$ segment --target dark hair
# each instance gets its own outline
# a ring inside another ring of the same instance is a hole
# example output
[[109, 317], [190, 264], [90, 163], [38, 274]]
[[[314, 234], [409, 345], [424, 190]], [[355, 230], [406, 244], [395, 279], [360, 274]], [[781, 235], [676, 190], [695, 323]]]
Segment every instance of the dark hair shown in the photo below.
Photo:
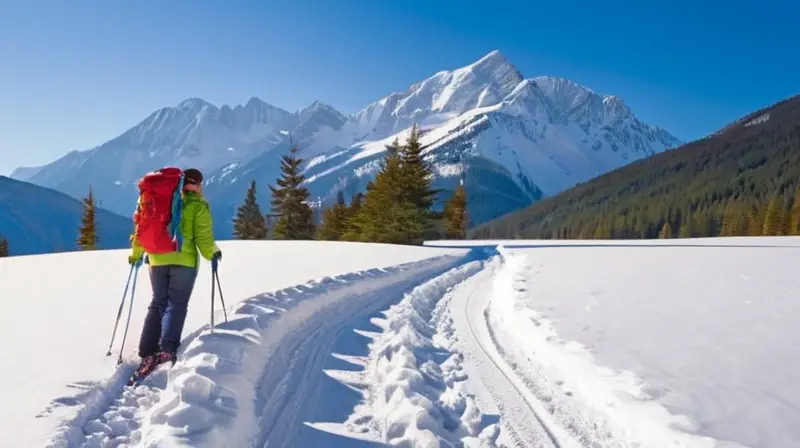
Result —
[[191, 168], [184, 171], [185, 178], [184, 180], [184, 184], [191, 185], [201, 185], [203, 180], [203, 175], [198, 169]]

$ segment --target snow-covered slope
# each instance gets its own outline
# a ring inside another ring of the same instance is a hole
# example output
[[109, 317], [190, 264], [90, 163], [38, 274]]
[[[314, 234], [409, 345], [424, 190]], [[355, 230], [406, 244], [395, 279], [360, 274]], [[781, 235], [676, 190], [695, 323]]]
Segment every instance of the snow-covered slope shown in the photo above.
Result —
[[[63, 193], [50, 189], [0, 176], [0, 235], [8, 238], [10, 255], [22, 255], [74, 250], [83, 212], [83, 203]], [[115, 214], [99, 207], [96, 212], [96, 219], [100, 248], [121, 248], [127, 246], [132, 228], [132, 220]]]
[[[385, 146], [398, 136], [402, 141], [412, 123], [419, 123], [426, 135], [424, 140], [437, 173], [435, 187], [450, 190], [455, 186], [464, 166], [471, 223], [479, 224], [625, 164], [682, 143], [662, 129], [640, 122], [619, 97], [601, 95], [567, 80], [543, 76], [527, 79], [497, 50], [466, 66], [438, 73], [409, 87], [405, 92], [394, 92], [347, 117], [318, 101], [294, 115], [253, 99], [244, 107], [221, 109], [195, 98], [157, 112], [122, 136], [90, 151], [74, 152], [36, 172], [29, 180], [73, 194], [83, 191], [91, 180], [112, 210], [129, 215], [136, 194], [132, 182], [142, 173], [167, 164], [198, 167], [207, 171], [207, 191], [212, 198], [220, 235], [230, 235], [233, 210], [241, 202], [250, 180], [257, 180], [264, 188], [278, 177], [278, 157], [287, 150], [290, 140], [301, 147], [301, 156], [310, 162], [306, 170], [312, 195], [330, 204], [342, 188], [348, 197], [363, 190], [376, 171]], [[261, 196], [262, 208], [267, 206], [267, 197]]]
[[[224, 241], [221, 273], [228, 322], [217, 305], [214, 330], [208, 329], [210, 288], [207, 263], [200, 271], [176, 365], [159, 369], [138, 388], [125, 388], [150, 290], [145, 272], [139, 273], [131, 325], [121, 367], [114, 366], [127, 315], [123, 314], [112, 356], [105, 357], [127, 272], [126, 251], [100, 251], [0, 259], [0, 292], [15, 299], [6, 303], [0, 327], [0, 359], [7, 368], [0, 373], [9, 405], [0, 409], [0, 432], [4, 446], [93, 447], [132, 446], [274, 446], [319, 447], [371, 446], [558, 447], [780, 448], [800, 445], [800, 388], [796, 383], [799, 309], [793, 296], [800, 286], [792, 262], [800, 252], [798, 237], [640, 241], [584, 241], [432, 242], [426, 247], [327, 242]], [[34, 281], [39, 272], [51, 273], [48, 282]]]

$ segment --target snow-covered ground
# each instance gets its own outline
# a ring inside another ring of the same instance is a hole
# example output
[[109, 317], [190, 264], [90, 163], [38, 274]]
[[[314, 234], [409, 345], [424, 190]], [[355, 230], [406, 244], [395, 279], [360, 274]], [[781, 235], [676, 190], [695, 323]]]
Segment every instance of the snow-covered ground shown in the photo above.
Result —
[[[127, 250], [114, 250], [17, 257], [0, 259], [0, 292], [4, 309], [0, 316], [0, 358], [3, 368], [0, 378], [8, 391], [0, 410], [0, 446], [27, 447], [46, 446], [51, 437], [70, 442], [51, 446], [78, 446], [84, 431], [91, 432], [103, 426], [92, 422], [101, 417], [120, 394], [125, 380], [132, 370], [140, 331], [151, 291], [147, 273], [140, 270], [129, 332], [125, 344], [127, 364], [117, 373], [116, 361], [128, 311], [127, 302], [117, 333], [112, 356], [105, 356], [128, 273]], [[224, 253], [219, 272], [225, 301], [230, 310], [249, 306], [265, 315], [268, 305], [286, 308], [285, 300], [302, 298], [306, 289], [324, 290], [326, 285], [352, 281], [383, 273], [375, 270], [449, 254], [460, 255], [463, 250], [384, 246], [370, 244], [323, 242], [252, 242], [224, 241], [219, 244]], [[203, 263], [189, 308], [184, 334], [188, 339], [181, 350], [188, 350], [205, 340], [210, 319], [211, 276], [208, 263]], [[127, 408], [117, 411], [121, 417], [109, 416], [106, 425], [126, 435], [138, 417]], [[205, 358], [186, 353], [175, 367], [176, 374], [190, 368], [204, 369], [190, 364]], [[239, 328], [245, 322], [229, 310], [229, 327]], [[215, 321], [221, 329], [224, 325], [218, 295]], [[212, 354], [219, 346], [212, 342], [202, 348]], [[274, 361], [267, 369], [286, 369], [286, 365]], [[423, 264], [415, 272], [424, 272], [437, 267]], [[261, 294], [279, 294], [280, 302]], [[188, 387], [200, 387], [193, 375]], [[277, 292], [297, 285], [297, 291]], [[331, 280], [331, 276], [349, 275], [343, 279]], [[234, 350], [227, 350], [226, 357], [234, 356]], [[220, 329], [214, 337], [224, 338]], [[245, 346], [245, 339], [234, 340]]]
[[[324, 242], [222, 242], [224, 257], [221, 273], [229, 321], [218, 312], [214, 332], [208, 330], [210, 283], [207, 265], [200, 274], [177, 364], [160, 370], [135, 390], [122, 385], [133, 364], [115, 368], [115, 357], [104, 357], [127, 273], [124, 250], [0, 259], [0, 292], [6, 300], [0, 330], [6, 405], [0, 412], [2, 446], [47, 446], [338, 447], [342, 446], [471, 447], [800, 447], [800, 386], [796, 386], [800, 277], [793, 275], [800, 253], [800, 239], [775, 237], [644, 241], [508, 241], [430, 242], [428, 248]], [[136, 305], [125, 352], [131, 364], [150, 290], [143, 271], [137, 289]]]
[[[640, 241], [515, 241], [429, 242], [433, 245], [505, 244], [505, 268], [493, 280], [497, 282], [487, 307], [487, 319], [497, 346], [519, 379], [535, 392], [539, 402], [550, 403], [561, 426], [579, 425], [590, 441], [606, 440], [604, 446], [712, 446], [707, 438], [716, 439], [717, 446], [774, 448], [800, 445], [800, 386], [797, 382], [800, 310], [800, 278], [795, 274], [800, 255], [800, 237], [770, 237]], [[613, 439], [630, 441], [628, 445], [610, 443]]]

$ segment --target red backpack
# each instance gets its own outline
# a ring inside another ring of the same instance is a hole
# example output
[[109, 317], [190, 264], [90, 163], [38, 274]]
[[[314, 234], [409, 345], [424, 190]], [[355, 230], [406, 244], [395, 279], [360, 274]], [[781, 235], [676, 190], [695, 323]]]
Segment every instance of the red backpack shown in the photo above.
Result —
[[149, 254], [159, 254], [179, 251], [182, 243], [182, 236], [180, 232], [180, 224], [183, 207], [183, 198], [182, 194], [184, 179], [183, 170], [173, 167], [167, 167], [156, 171], [148, 173], [140, 179], [138, 185], [140, 194], [139, 203], [133, 217], [135, 226], [134, 237], [139, 244]]

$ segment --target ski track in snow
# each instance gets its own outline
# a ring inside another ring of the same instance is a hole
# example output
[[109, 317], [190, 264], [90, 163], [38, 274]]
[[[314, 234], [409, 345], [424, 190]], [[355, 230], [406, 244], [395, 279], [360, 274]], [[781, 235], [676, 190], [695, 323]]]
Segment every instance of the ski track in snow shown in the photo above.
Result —
[[351, 333], [364, 345], [366, 340], [351, 331], [363, 320], [401, 299], [408, 289], [466, 262], [470, 258], [442, 256], [423, 261], [329, 278], [244, 300], [228, 313], [229, 322], [224, 323], [220, 309], [215, 317], [217, 325], [212, 331], [207, 327], [185, 336], [174, 367], [162, 366], [135, 389], [124, 385], [133, 367], [132, 363], [123, 364], [105, 386], [102, 398], [95, 400], [74, 420], [62, 428], [50, 446], [82, 447], [153, 446], [270, 446], [334, 446], [338, 443], [351, 447], [356, 440], [314, 428], [304, 422], [322, 419], [344, 420], [352, 407], [346, 409], [348, 401], [341, 396], [325, 399], [332, 379], [325, 376], [324, 369], [336, 342]]
[[467, 312], [469, 320], [481, 316], [491, 347], [503, 361], [497, 365], [507, 370], [525, 401], [537, 408], [536, 415], [547, 420], [549, 428], [560, 430], [558, 446], [616, 447], [677, 447], [710, 448], [716, 445], [713, 439], [692, 434], [696, 430], [685, 416], [672, 415], [642, 392], [647, 385], [630, 372], [618, 372], [596, 364], [589, 353], [578, 342], [561, 340], [552, 327], [533, 310], [525, 307], [522, 299], [526, 295], [529, 268], [527, 258], [524, 254], [507, 250], [501, 246], [497, 249], [502, 262], [492, 278], [491, 300], [486, 300], [484, 309]]
[[710, 447], [712, 439], [692, 435], [691, 425], [682, 416], [673, 416], [637, 393], [643, 385], [635, 378], [594, 365], [578, 344], [560, 341], [548, 323], [523, 305], [529, 269], [525, 255], [500, 248], [477, 248], [465, 257], [443, 256], [396, 266], [342, 275], [255, 296], [236, 305], [226, 324], [219, 309], [213, 331], [206, 327], [186, 336], [175, 367], [161, 366], [136, 389], [123, 386], [134, 364], [123, 364], [71, 423], [63, 427], [50, 446], [98, 448], [127, 446], [256, 447], [309, 446], [341, 447], [403, 446], [426, 447], [453, 446], [474, 448], [521, 447], [549, 448]]
[[[488, 260], [474, 261], [416, 288], [400, 302], [383, 312], [384, 318], [372, 320], [383, 332], [365, 332], [371, 339], [369, 354], [363, 357], [338, 354], [362, 369], [355, 371], [328, 371], [329, 375], [361, 393], [362, 401], [344, 423], [316, 423], [315, 427], [336, 433], [358, 435], [364, 439], [395, 446], [433, 447], [446, 446], [483, 447], [582, 447], [573, 435], [553, 420], [549, 409], [533, 395], [501, 356], [492, 339], [484, 312], [497, 293], [496, 275], [507, 268], [502, 257], [494, 256]], [[497, 254], [492, 249], [486, 254]]]
[[504, 432], [502, 437], [499, 441], [515, 447], [571, 447], [580, 446], [560, 428], [548, 421], [544, 408], [530, 396], [530, 393], [506, 364], [493, 344], [484, 314], [489, 302], [492, 298], [494, 290], [493, 280], [499, 267], [500, 259], [494, 258], [487, 269], [473, 280], [474, 284], [464, 284], [462, 293], [455, 296], [449, 310], [448, 320], [445, 325], [452, 341], [464, 352], [473, 378], [478, 380], [474, 385], [482, 390], [477, 393], [484, 398], [485, 406], [492, 404], [498, 408]]

